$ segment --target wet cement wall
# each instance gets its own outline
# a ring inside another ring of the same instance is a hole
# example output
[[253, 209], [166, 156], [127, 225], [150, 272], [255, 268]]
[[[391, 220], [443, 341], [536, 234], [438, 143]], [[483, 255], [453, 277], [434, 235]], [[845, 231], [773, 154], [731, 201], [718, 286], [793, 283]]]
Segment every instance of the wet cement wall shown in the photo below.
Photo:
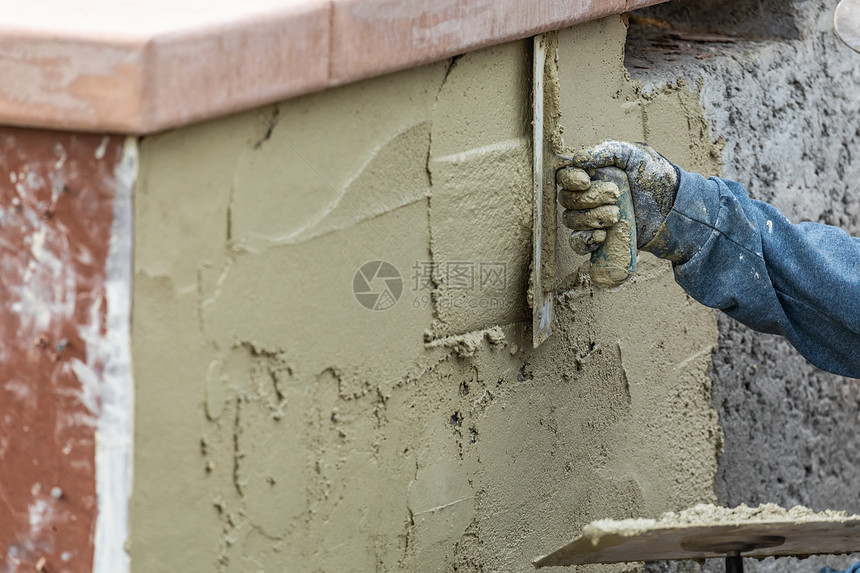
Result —
[[[556, 333], [538, 349], [532, 349], [526, 293], [531, 250], [530, 42], [513, 42], [449, 60], [143, 139], [135, 208], [135, 263], [133, 333], [136, 427], [130, 547], [132, 571], [224, 571], [532, 571], [531, 559], [568, 541], [591, 518], [648, 516], [712, 500], [722, 437], [711, 399], [710, 361], [717, 342], [716, 320], [675, 286], [668, 264], [643, 255], [638, 276], [614, 292], [593, 289], [577, 270], [585, 260], [568, 253], [562, 263], [571, 274], [559, 296]], [[622, 66], [626, 27], [619, 16], [560, 32], [559, 50], [564, 138], [574, 148], [612, 137], [648, 141], [689, 169], [718, 173], [721, 149], [709, 139], [696, 82], [673, 82], [643, 95]]]
[[[702, 84], [702, 104], [712, 130], [711, 139], [723, 141], [723, 174], [746, 185], [752, 197], [773, 203], [793, 221], [814, 221], [840, 226], [855, 236], [860, 234], [860, 157], [858, 153], [860, 122], [860, 56], [842, 44], [831, 29], [836, 2], [715, 1], [675, 2], [632, 14], [626, 64], [631, 74], [655, 91], [680, 76]], [[718, 497], [725, 504], [773, 502], [787, 506], [802, 504], [817, 510], [829, 508], [860, 512], [860, 496], [856, 474], [860, 453], [857, 425], [860, 412], [860, 381], [831, 375], [808, 364], [790, 345], [778, 336], [759, 334], [723, 316], [718, 316], [720, 336], [712, 373], [715, 406], [719, 408], [725, 443], [714, 486]], [[755, 571], [814, 571], [825, 564], [841, 567], [853, 561], [843, 556], [800, 562], [770, 560], [748, 566]], [[692, 41], [696, 34], [709, 34], [709, 41]]]

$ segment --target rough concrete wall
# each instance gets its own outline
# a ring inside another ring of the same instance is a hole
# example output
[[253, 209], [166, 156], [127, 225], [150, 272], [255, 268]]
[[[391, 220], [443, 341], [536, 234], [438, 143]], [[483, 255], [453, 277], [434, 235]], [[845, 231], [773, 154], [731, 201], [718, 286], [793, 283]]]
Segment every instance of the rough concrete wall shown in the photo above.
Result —
[[[664, 263], [644, 257], [639, 276], [616, 292], [594, 291], [574, 273], [560, 299], [557, 332], [541, 348], [531, 349], [526, 291], [530, 259], [531, 189], [528, 43], [514, 43], [143, 140], [137, 195], [133, 350], [137, 391], [135, 465], [130, 547], [133, 571], [240, 571], [531, 571], [530, 559], [567, 541], [592, 518], [647, 516], [711, 499], [720, 436], [707, 373], [716, 338], [714, 317], [680, 292]], [[644, 138], [685, 158], [688, 168], [715, 168], [716, 151], [701, 141], [706, 130], [694, 91], [678, 85], [643, 99], [627, 78], [621, 61], [626, 28], [617, 17], [567, 30], [559, 36], [565, 134], [571, 146], [593, 143], [605, 136]], [[373, 261], [386, 261], [401, 274], [364, 284], [356, 271]], [[396, 301], [372, 299], [383, 310], [369, 310], [353, 292], [386, 287]], [[584, 260], [571, 256], [564, 264], [574, 271]]]
[[[854, 235], [860, 234], [860, 153], [860, 56], [843, 45], [832, 31], [832, 14], [836, 3], [821, 0], [788, 2], [723, 0], [711, 2], [676, 2], [634, 14], [627, 60], [629, 71], [654, 89], [679, 76], [703, 82], [702, 99], [713, 129], [712, 137], [723, 139], [724, 176], [742, 182], [754, 198], [770, 201], [794, 221], [813, 220], [842, 227]], [[714, 403], [718, 407], [726, 440], [714, 490], [726, 504], [774, 502], [788, 506], [801, 503], [817, 510], [828, 508], [860, 512], [856, 473], [860, 460], [860, 434], [856, 431], [860, 413], [860, 381], [831, 375], [811, 366], [780, 337], [756, 333], [723, 316], [718, 317], [720, 337], [713, 368]], [[852, 558], [819, 559], [812, 562], [768, 561], [750, 569], [815, 571], [821, 564], [845, 565]], [[684, 34], [693, 31], [726, 34], [732, 43], [683, 41]], [[725, 26], [726, 15], [746, 14], [743, 30]]]

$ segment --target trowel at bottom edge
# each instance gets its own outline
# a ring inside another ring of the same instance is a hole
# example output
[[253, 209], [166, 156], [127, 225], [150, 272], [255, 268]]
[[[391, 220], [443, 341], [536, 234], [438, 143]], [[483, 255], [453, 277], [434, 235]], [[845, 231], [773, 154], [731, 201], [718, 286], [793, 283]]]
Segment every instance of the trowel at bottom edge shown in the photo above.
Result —
[[[532, 116], [533, 136], [533, 250], [528, 300], [532, 310], [532, 330], [533, 346], [537, 347], [552, 334], [555, 290], [564, 278], [557, 276], [556, 252], [558, 216], [556, 175], [559, 169], [572, 165], [572, 154], [565, 150], [559, 127], [559, 92], [557, 34], [553, 32], [534, 37], [533, 49]], [[597, 170], [592, 176], [593, 180], [613, 181], [622, 193], [618, 201], [620, 221], [607, 231], [607, 237], [602, 246], [592, 253], [590, 273], [592, 284], [603, 287], [611, 287], [619, 285], [629, 278], [636, 268], [636, 230], [632, 199], [626, 174], [620, 169], [610, 167]]]
[[672, 560], [699, 560], [711, 558], [726, 558], [726, 571], [743, 572], [742, 558], [757, 558], [788, 556], [803, 557], [813, 555], [848, 554], [860, 551], [860, 516], [840, 513], [805, 514], [795, 519], [787, 512], [784, 516], [742, 517], [696, 521], [668, 521], [648, 519], [599, 520], [585, 526], [579, 536], [551, 553], [533, 560], [534, 567]]

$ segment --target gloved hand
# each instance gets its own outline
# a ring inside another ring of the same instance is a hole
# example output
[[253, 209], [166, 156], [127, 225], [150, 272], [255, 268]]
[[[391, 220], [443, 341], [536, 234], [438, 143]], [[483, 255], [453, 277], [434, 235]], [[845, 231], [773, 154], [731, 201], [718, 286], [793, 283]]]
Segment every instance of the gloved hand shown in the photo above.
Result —
[[604, 182], [591, 182], [585, 170], [614, 166], [626, 171], [632, 194], [637, 228], [637, 248], [642, 248], [653, 239], [672, 207], [680, 181], [679, 172], [673, 164], [647, 145], [615, 141], [607, 141], [594, 147], [574, 154], [573, 159], [575, 167], [562, 168], [557, 174], [557, 181], [562, 188], [559, 194], [559, 201], [566, 209], [563, 214], [563, 223], [574, 231], [571, 235], [571, 246], [577, 253], [584, 254], [596, 250], [607, 236], [604, 230], [618, 221], [618, 209], [614, 204], [620, 195], [615, 184]]

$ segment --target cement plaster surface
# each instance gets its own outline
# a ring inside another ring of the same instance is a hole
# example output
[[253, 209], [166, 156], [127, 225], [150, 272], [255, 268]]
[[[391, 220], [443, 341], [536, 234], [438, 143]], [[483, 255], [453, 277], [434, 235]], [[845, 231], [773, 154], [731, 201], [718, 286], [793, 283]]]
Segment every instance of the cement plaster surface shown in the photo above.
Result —
[[[593, 289], [577, 270], [585, 259], [569, 256], [571, 275], [559, 297], [558, 330], [539, 350], [531, 350], [525, 291], [530, 257], [529, 42], [514, 42], [442, 62], [143, 139], [136, 203], [134, 354], [137, 414], [130, 548], [133, 571], [156, 571], [165, 560], [184, 572], [283, 570], [289, 566], [311, 571], [531, 571], [531, 558], [564, 542], [593, 518], [650, 516], [714, 499], [713, 482], [721, 439], [707, 374], [716, 341], [715, 318], [675, 286], [668, 264], [643, 256], [639, 274], [616, 292]], [[645, 98], [627, 78], [622, 61], [626, 27], [618, 16], [560, 33], [563, 122], [568, 145], [583, 146], [608, 136], [642, 139], [678, 154], [690, 168], [719, 169], [715, 147], [700, 140], [705, 125], [695, 87], [673, 86]], [[403, 277], [401, 297], [387, 310], [367, 310], [353, 296], [357, 269], [374, 260], [388, 261]], [[503, 268], [505, 282], [481, 283], [481, 263]], [[676, 123], [662, 131], [647, 121], [657, 113]]]

